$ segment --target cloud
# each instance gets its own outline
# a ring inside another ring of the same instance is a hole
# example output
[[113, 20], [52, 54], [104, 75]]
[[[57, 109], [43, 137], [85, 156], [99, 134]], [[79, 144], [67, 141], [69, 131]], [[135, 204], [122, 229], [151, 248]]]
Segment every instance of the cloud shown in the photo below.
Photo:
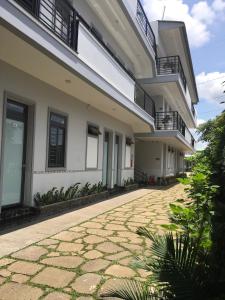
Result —
[[215, 0], [209, 5], [207, 1], [199, 1], [192, 6], [192, 7], [187, 5], [184, 0], [142, 0], [143, 2], [144, 8], [150, 20], [161, 20], [165, 6], [165, 11], [164, 20], [169, 20], [184, 21], [186, 25], [187, 31], [189, 37], [190, 45], [193, 47], [200, 47], [207, 43], [210, 39], [212, 35], [210, 31], [210, 26], [214, 21], [218, 21], [217, 15], [222, 13], [222, 11], [225, 11], [225, 0]]
[[204, 119], [197, 119], [197, 126], [198, 126], [206, 122]]
[[215, 13], [212, 9], [208, 4], [206, 1], [201, 1], [193, 5], [192, 10], [191, 8], [191, 13], [194, 19], [198, 20], [205, 23], [205, 24], [209, 24], [213, 23], [213, 22], [215, 18]]
[[225, 73], [219, 72], [212, 72], [208, 73], [202, 72], [196, 76], [196, 81], [198, 89], [199, 98], [213, 102], [219, 104], [221, 100], [222, 101], [225, 96], [223, 92], [225, 90], [225, 86], [222, 84], [225, 79]]
[[223, 0], [214, 0], [212, 6], [215, 11], [219, 11], [220, 12], [225, 9], [225, 1]]
[[207, 147], [207, 143], [205, 142], [197, 142], [195, 148], [198, 152], [199, 151], [203, 150]]

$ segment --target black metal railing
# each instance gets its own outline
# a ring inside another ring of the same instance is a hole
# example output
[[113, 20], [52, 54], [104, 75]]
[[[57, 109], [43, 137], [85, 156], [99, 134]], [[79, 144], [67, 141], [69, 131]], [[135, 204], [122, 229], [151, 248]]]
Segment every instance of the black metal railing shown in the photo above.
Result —
[[193, 149], [194, 147], [195, 149], [195, 140], [193, 136], [192, 135], [192, 140], [191, 141]]
[[91, 26], [85, 20], [75, 9], [67, 0], [14, 0], [22, 6], [41, 22], [44, 25], [49, 29], [66, 44], [75, 51], [77, 51], [78, 43], [78, 37], [79, 23], [82, 23], [85, 27], [90, 33], [105, 49], [128, 75], [135, 81], [135, 78], [131, 71], [127, 68], [104, 41], [102, 37], [97, 34], [96, 30]]
[[159, 75], [178, 74], [179, 74], [184, 88], [186, 92], [186, 88], [187, 84], [186, 79], [181, 62], [180, 57], [178, 56], [167, 56], [169, 57], [164, 57], [156, 58], [157, 74]]
[[22, 6], [40, 21], [44, 25], [50, 30], [66, 44], [74, 50], [77, 51], [78, 29], [78, 18], [79, 16], [75, 9], [72, 7], [68, 1], [60, 0], [53, 1], [51, 0], [15, 0]]
[[191, 107], [193, 116], [196, 117], [196, 113], [193, 103], [192, 103]]
[[177, 111], [169, 111], [167, 112], [156, 112], [155, 117], [155, 124], [156, 130], [178, 130], [188, 141], [190, 138], [190, 143], [194, 148], [195, 144], [195, 140], [190, 131], [186, 125], [182, 118]]
[[183, 120], [177, 111], [171, 111], [169, 112], [158, 112], [157, 111], [155, 120], [156, 130], [179, 130], [182, 135], [185, 136], [185, 130], [186, 126]]
[[157, 49], [155, 36], [151, 26], [149, 22], [148, 18], [140, 1], [141, 0], [138, 0], [137, 3], [137, 19], [140, 25], [146, 36], [148, 41], [152, 47], [154, 51], [155, 55], [156, 57], [157, 55]]
[[154, 118], [155, 118], [155, 104], [153, 99], [143, 90], [141, 86], [136, 83], [135, 96], [135, 100], [136, 104], [137, 104], [150, 115]]
[[[77, 51], [78, 43], [78, 37], [79, 23], [82, 23], [85, 27], [92, 35], [105, 49], [128, 75], [135, 81], [136, 81], [134, 76], [128, 68], [121, 61], [112, 50], [104, 41], [102, 37], [98, 34], [70, 4], [67, 0], [14, 0], [22, 6], [28, 11], [56, 35], [66, 44], [75, 51]], [[136, 89], [135, 102], [150, 115], [155, 118], [155, 106], [154, 102], [148, 94], [136, 83]]]

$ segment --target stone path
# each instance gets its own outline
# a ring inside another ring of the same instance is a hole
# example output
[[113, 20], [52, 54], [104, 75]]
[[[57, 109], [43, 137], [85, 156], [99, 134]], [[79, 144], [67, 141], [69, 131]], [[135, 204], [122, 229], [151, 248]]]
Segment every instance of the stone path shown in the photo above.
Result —
[[67, 300], [71, 299], [86, 300], [99, 299], [99, 294], [107, 287], [128, 278], [145, 281], [148, 274], [145, 270], [135, 268], [131, 265], [133, 258], [138, 255], [150, 255], [149, 248], [149, 242], [135, 233], [139, 226], [147, 226], [158, 232], [162, 232], [161, 224], [168, 223], [168, 204], [173, 201], [184, 196], [184, 189], [180, 184], [164, 190], [150, 189], [148, 193], [127, 203], [70, 228], [57, 233], [12, 254], [0, 259], [0, 300], [34, 300], [38, 299], [53, 300]]

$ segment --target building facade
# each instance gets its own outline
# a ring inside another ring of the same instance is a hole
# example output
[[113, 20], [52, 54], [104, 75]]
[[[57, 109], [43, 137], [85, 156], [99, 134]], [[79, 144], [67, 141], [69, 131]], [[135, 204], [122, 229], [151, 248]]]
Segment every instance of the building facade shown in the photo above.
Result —
[[16, 205], [33, 206], [33, 194], [46, 192], [53, 187], [67, 187], [77, 182], [82, 184], [102, 182], [109, 188], [123, 185], [125, 180], [134, 177], [134, 168], [156, 178], [171, 176], [183, 171], [183, 158], [185, 153], [194, 151], [194, 140], [188, 128], [194, 128], [196, 124], [196, 116], [194, 105], [198, 102], [198, 98], [185, 26], [182, 22], [155, 21], [150, 23], [139, 0], [1, 0], [0, 5], [0, 125], [1, 155], [0, 178], [0, 208]]

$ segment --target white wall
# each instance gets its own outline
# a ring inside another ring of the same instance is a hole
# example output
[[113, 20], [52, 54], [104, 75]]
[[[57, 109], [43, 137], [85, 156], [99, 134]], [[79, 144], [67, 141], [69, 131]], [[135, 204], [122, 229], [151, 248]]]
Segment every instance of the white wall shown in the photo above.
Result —
[[[124, 62], [131, 71], [134, 72], [134, 67], [132, 62], [124, 52], [121, 48], [117, 42], [106, 28], [105, 26], [96, 14], [87, 3], [87, 1], [81, 0], [72, 0], [73, 4], [75, 8], [81, 15], [89, 25], [94, 25], [95, 27], [102, 36], [105, 43], [110, 45], [116, 53]], [[136, 0], [128, 0], [131, 1], [138, 1]]]
[[135, 84], [131, 78], [119, 65], [112, 57], [98, 42], [88, 30], [80, 23], [79, 29], [78, 42], [78, 56], [90, 67], [122, 93], [125, 96], [129, 99], [134, 102]]
[[129, 7], [135, 16], [136, 16], [137, 8], [137, 0], [129, 0], [127, 1], [128, 0], [124, 1], [127, 6], [129, 6]]
[[140, 170], [146, 173], [150, 176], [160, 177], [163, 176], [163, 144], [159, 142], [141, 141], [136, 141], [135, 148], [135, 167]]
[[[180, 155], [180, 151], [171, 145], [166, 144], [161, 142], [145, 141], [136, 141], [135, 148], [135, 168], [139, 169], [139, 170], [148, 174], [148, 176], [154, 176], [157, 180], [157, 177], [164, 177], [175, 176], [179, 172], [183, 172], [184, 168], [184, 157]], [[173, 148], [173, 152], [168, 150], [168, 147]]]
[[[35, 105], [34, 151], [33, 158], [33, 193], [40, 192], [45, 192], [54, 186], [60, 187], [63, 186], [68, 186], [76, 182], [86, 183], [87, 181], [94, 183], [102, 180], [103, 133], [99, 137], [98, 169], [93, 171], [85, 171], [86, 159], [86, 130], [88, 122], [98, 125], [102, 133], [106, 129], [112, 130], [114, 134], [118, 133], [123, 136], [122, 147], [122, 181], [127, 178], [133, 176], [133, 168], [125, 171], [125, 162], [124, 153], [126, 136], [133, 137], [132, 129], [127, 125], [89, 106], [30, 76], [0, 61], [0, 116], [2, 120], [4, 92], [8, 91], [18, 96], [18, 100], [23, 99], [27, 102]], [[68, 115], [67, 146], [66, 157], [67, 155], [66, 171], [46, 171], [47, 128], [48, 120], [48, 108], [52, 108], [57, 111]], [[3, 122], [0, 122], [0, 132], [2, 132], [1, 127]]]

